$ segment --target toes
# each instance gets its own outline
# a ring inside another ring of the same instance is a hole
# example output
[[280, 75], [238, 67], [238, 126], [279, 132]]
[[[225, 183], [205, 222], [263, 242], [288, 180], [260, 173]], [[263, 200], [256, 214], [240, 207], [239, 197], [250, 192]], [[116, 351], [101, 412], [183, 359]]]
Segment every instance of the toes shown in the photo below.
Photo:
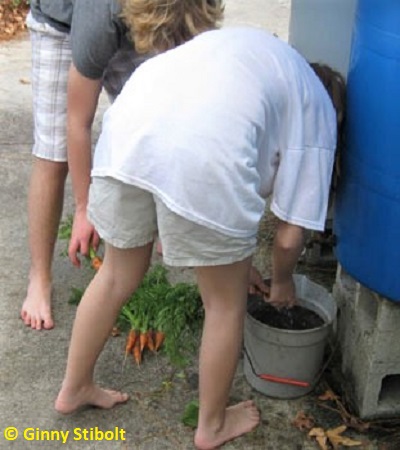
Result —
[[82, 389], [77, 393], [76, 392], [72, 393], [61, 390], [55, 402], [55, 408], [59, 413], [66, 414], [70, 414], [88, 406], [103, 409], [110, 409], [119, 404], [127, 402], [129, 399], [129, 395], [118, 391], [103, 389], [97, 386], [93, 386], [88, 388]]
[[123, 402], [127, 402], [129, 399], [129, 395], [125, 393], [124, 392], [121, 396], [122, 403]]
[[37, 330], [41, 330], [41, 328], [42, 322], [40, 317], [34, 316], [31, 319], [31, 328]]
[[43, 328], [47, 330], [54, 328], [54, 322], [51, 317], [49, 317], [49, 316], [45, 318], [43, 322]]
[[44, 329], [49, 330], [54, 328], [54, 322], [50, 313], [43, 314], [39, 313], [31, 315], [28, 311], [23, 310], [21, 313], [21, 318], [25, 325], [30, 328], [34, 330], [40, 330]]
[[23, 320], [25, 325], [28, 326], [32, 325], [31, 324], [31, 316], [26, 312], [25, 311], [25, 315]]
[[114, 402], [114, 404], [120, 403], [124, 403], [128, 401], [129, 399], [129, 395], [125, 393], [122, 393], [118, 391], [110, 390], [106, 390], [106, 391], [112, 398]]
[[244, 401], [243, 404], [245, 408], [250, 408], [255, 407], [254, 401], [252, 400], [246, 400], [248, 401]]

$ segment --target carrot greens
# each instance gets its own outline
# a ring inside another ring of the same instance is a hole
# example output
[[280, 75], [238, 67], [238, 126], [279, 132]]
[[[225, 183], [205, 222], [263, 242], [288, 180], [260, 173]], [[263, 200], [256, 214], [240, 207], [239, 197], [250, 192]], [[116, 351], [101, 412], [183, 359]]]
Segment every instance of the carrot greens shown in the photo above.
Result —
[[[161, 264], [154, 264], [145, 276], [140, 286], [129, 298], [121, 309], [116, 322], [116, 329], [126, 333], [126, 341], [124, 347], [125, 357], [129, 354], [133, 354], [136, 364], [141, 364], [146, 350], [151, 354], [156, 354], [160, 352], [165, 355], [171, 364], [178, 367], [183, 367], [187, 365], [197, 346], [203, 322], [203, 309], [197, 285], [189, 283], [170, 283], [167, 269]], [[102, 259], [92, 247], [85, 266], [94, 274], [102, 264]], [[59, 227], [59, 239], [70, 240], [72, 227], [72, 217], [68, 217]], [[72, 287], [69, 302], [75, 305], [79, 304], [85, 290]], [[135, 338], [133, 346], [133, 335]]]

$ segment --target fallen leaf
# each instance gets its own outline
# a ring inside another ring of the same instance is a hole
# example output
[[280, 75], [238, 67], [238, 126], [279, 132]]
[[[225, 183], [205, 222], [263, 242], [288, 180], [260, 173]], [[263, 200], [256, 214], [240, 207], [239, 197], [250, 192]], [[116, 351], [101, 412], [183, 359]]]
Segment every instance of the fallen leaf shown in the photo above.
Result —
[[314, 426], [315, 422], [313, 417], [308, 415], [303, 411], [299, 411], [296, 416], [292, 423], [296, 428], [302, 431], [312, 429]]
[[27, 14], [29, 11], [29, 2], [26, 0], [18, 0], [20, 1], [12, 0], [0, 0], [0, 42], [4, 40], [8, 40], [13, 38], [26, 29], [25, 19]]
[[338, 450], [340, 445], [347, 447], [352, 447], [364, 445], [361, 441], [354, 440], [341, 434], [348, 428], [344, 425], [339, 426], [339, 427], [332, 429], [326, 431], [326, 435], [334, 450]]
[[334, 450], [339, 450], [339, 446], [350, 447], [362, 446], [363, 442], [352, 439], [342, 435], [342, 434], [347, 428], [344, 424], [336, 428], [327, 430], [318, 427], [311, 429], [308, 435], [315, 438], [318, 444], [322, 450], [329, 450], [327, 443], [330, 443]]
[[337, 408], [337, 412], [341, 415], [344, 425], [355, 430], [360, 433], [365, 433], [371, 426], [370, 422], [365, 422], [361, 420], [353, 415], [346, 409], [339, 396], [334, 393], [332, 389], [328, 388], [323, 394], [317, 398], [323, 402], [326, 401], [331, 401], [335, 403]]
[[325, 393], [319, 396], [318, 399], [322, 401], [328, 401], [330, 400], [335, 401], [339, 398], [338, 397], [331, 389], [329, 389], [325, 391]]
[[20, 78], [19, 82], [22, 84], [26, 84], [25, 85], [31, 84], [30, 80], [27, 78]]
[[308, 434], [310, 437], [314, 437], [318, 444], [321, 450], [329, 450], [327, 444], [327, 437], [325, 432], [326, 431], [321, 428], [312, 428]]

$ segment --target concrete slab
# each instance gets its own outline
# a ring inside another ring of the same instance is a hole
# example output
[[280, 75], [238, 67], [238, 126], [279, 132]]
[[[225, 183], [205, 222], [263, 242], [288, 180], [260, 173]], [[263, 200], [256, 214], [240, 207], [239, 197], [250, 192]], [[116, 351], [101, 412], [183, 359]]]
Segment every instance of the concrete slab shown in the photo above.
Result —
[[[28, 450], [32, 449], [101, 450], [167, 450], [192, 449], [193, 432], [181, 424], [180, 418], [186, 404], [197, 396], [196, 375], [196, 357], [186, 372], [187, 378], [178, 377], [162, 358], [147, 360], [139, 370], [130, 365], [121, 373], [124, 341], [123, 337], [109, 340], [96, 368], [96, 377], [102, 385], [126, 390], [133, 397], [127, 404], [110, 411], [91, 409], [66, 417], [58, 415], [52, 407], [63, 376], [75, 308], [68, 304], [71, 286], [83, 287], [88, 284], [90, 274], [73, 268], [65, 257], [59, 255], [65, 244], [58, 242], [54, 266], [54, 307], [56, 327], [53, 331], [34, 332], [24, 327], [19, 319], [19, 312], [27, 284], [28, 263], [26, 198], [31, 162], [32, 129], [30, 73], [30, 47], [28, 35], [21, 39], [0, 45], [0, 248], [2, 258], [0, 274], [0, 449]], [[311, 450], [319, 448], [305, 433], [298, 430], [291, 423], [299, 410], [307, 410], [313, 399], [309, 396], [291, 401], [275, 400], [254, 392], [246, 381], [240, 366], [235, 381], [232, 399], [254, 398], [262, 411], [262, 424], [256, 431], [225, 446], [226, 449], [274, 450]], [[226, 0], [226, 23], [247, 23], [267, 28], [287, 39], [290, 0]], [[95, 431], [96, 427], [101, 430], [124, 430], [126, 440], [103, 441], [85, 439], [80, 429]], [[35, 433], [42, 430], [69, 431], [69, 438], [64, 445], [61, 440], [39, 441]], [[7, 427], [15, 427], [20, 436], [13, 441], [7, 441], [3, 434]], [[73, 210], [70, 185], [68, 182], [64, 215], [70, 214]], [[191, 271], [185, 270], [170, 273], [173, 280], [190, 279]], [[106, 101], [102, 100], [96, 123], [97, 130]], [[363, 448], [373, 450], [376, 446], [372, 444]]]

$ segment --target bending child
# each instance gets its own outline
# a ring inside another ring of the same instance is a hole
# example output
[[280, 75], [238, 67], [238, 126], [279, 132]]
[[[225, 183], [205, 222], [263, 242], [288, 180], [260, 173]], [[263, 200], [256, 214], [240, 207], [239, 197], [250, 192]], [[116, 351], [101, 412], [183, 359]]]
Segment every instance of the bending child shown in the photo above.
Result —
[[109, 408], [128, 399], [127, 394], [100, 389], [93, 381], [94, 367], [123, 304], [139, 285], [149, 267], [154, 234], [158, 230], [163, 246], [164, 262], [170, 266], [194, 266], [205, 311], [205, 318], [199, 358], [199, 420], [194, 439], [197, 449], [211, 449], [251, 431], [260, 423], [260, 413], [252, 400], [229, 406], [229, 396], [242, 345], [248, 286], [258, 275], [250, 266], [256, 247], [258, 226], [266, 207], [266, 199], [271, 195], [271, 209], [279, 219], [273, 250], [273, 268], [270, 301], [279, 307], [293, 305], [296, 296], [292, 273], [303, 246], [303, 229], [324, 230], [336, 143], [337, 127], [335, 109], [325, 88], [308, 63], [287, 44], [263, 30], [249, 27], [217, 27], [223, 12], [222, 1], [193, 0], [157, 1], [135, 0], [125, 11], [126, 20], [131, 19], [136, 50], [156, 55], [139, 67], [127, 82], [121, 94], [105, 114], [102, 132], [96, 148], [89, 200], [89, 218], [106, 243], [104, 263], [88, 287], [79, 306], [73, 329], [65, 377], [55, 405], [58, 412], [69, 413], [86, 404]]
[[[37, 330], [53, 328], [54, 324], [51, 307], [52, 287], [52, 263], [57, 234], [63, 207], [65, 183], [70, 169], [74, 192], [76, 211], [74, 216], [73, 235], [70, 242], [69, 255], [74, 265], [81, 265], [77, 254], [88, 255], [89, 245], [98, 246], [99, 237], [92, 224], [88, 223], [86, 211], [91, 169], [91, 130], [100, 94], [103, 86], [112, 100], [119, 94], [125, 82], [143, 58], [139, 58], [129, 38], [128, 28], [120, 17], [121, 7], [118, 0], [57, 0], [47, 1], [31, 0], [27, 24], [30, 31], [32, 47], [32, 72], [34, 131], [33, 157], [28, 200], [29, 246], [31, 261], [27, 294], [21, 309], [21, 318], [26, 325]], [[68, 156], [67, 151], [67, 127], [68, 131]]]

